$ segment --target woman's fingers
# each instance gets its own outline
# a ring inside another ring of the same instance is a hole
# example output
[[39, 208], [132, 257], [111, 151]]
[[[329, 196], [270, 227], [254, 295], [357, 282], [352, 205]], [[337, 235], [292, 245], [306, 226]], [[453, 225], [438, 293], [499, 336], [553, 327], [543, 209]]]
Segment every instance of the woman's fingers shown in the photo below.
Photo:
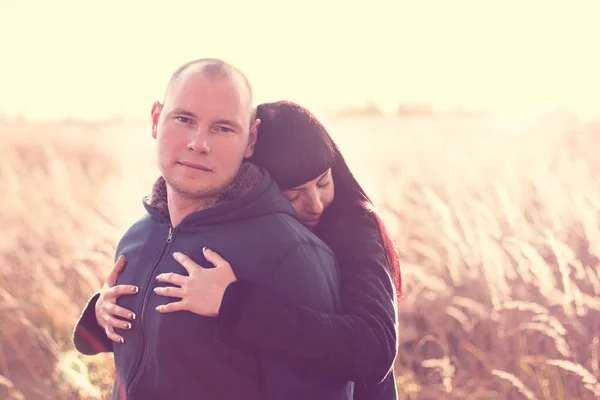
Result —
[[235, 282], [237, 279], [233, 270], [229, 262], [224, 259], [217, 253], [205, 247], [203, 250], [205, 256], [208, 261], [215, 265], [215, 269], [205, 269], [203, 273], [204, 281], [209, 281], [214, 284], [218, 283], [223, 291], [231, 282]]
[[121, 320], [121, 319], [116, 318], [110, 314], [106, 313], [104, 313], [102, 317], [102, 324], [105, 328], [105, 329], [110, 327], [113, 328], [127, 329], [127, 330], [131, 329], [132, 326], [130, 322]]
[[131, 329], [131, 323], [124, 321], [118, 319], [106, 313], [105, 313], [102, 318], [101, 326], [104, 327], [105, 333], [108, 338], [116, 342], [120, 343], [124, 343], [123, 337], [119, 335], [115, 332], [114, 328]]
[[174, 273], [164, 273], [159, 275], [155, 278], [157, 282], [169, 283], [179, 286], [183, 286], [188, 278], [178, 274]]
[[196, 263], [188, 256], [182, 253], [178, 252], [177, 252], [173, 254], [173, 258], [183, 266], [187, 271], [190, 276], [196, 271], [202, 267]]
[[178, 311], [189, 310], [186, 303], [182, 300], [183, 301], [173, 302], [164, 305], [160, 305], [156, 307], [156, 311], [157, 311], [161, 313], [168, 313]]
[[203, 251], [204, 255], [206, 259], [218, 268], [220, 267], [227, 268], [231, 269], [231, 268], [230, 264], [217, 253], [214, 251], [204, 246]]
[[115, 301], [119, 296], [129, 294], [135, 294], [139, 291], [138, 287], [130, 285], [115, 285], [118, 279], [120, 274], [123, 270], [126, 262], [125, 256], [121, 255], [117, 260], [111, 271], [105, 280], [105, 284], [96, 305], [96, 317], [98, 324], [104, 328], [106, 336], [115, 342], [124, 343], [124, 339], [114, 331], [114, 328], [127, 329], [131, 329], [131, 323], [115, 317], [116, 316], [132, 320], [135, 319], [135, 313], [117, 305]]
[[118, 259], [108, 276], [105, 283], [109, 286], [113, 286], [116, 284], [117, 280], [125, 265], [126, 261], [125, 256], [121, 255]]
[[108, 338], [116, 342], [120, 343], [124, 343], [124, 338], [119, 335], [115, 333], [113, 328], [112, 327], [109, 327], [105, 328], [105, 333]]
[[166, 287], [155, 287], [154, 292], [158, 295], [162, 296], [171, 297], [183, 298], [185, 294], [185, 292], [183, 288], [173, 286], [170, 286]]
[[109, 288], [107, 288], [105, 292], [107, 294], [104, 296], [108, 296], [112, 298], [116, 298], [122, 295], [127, 295], [134, 294], [138, 293], [139, 289], [137, 286], [127, 285], [116, 285], [118, 286], [113, 286]]
[[112, 315], [115, 315], [124, 318], [132, 320], [135, 320], [136, 317], [134, 313], [114, 303], [107, 303], [105, 306], [105, 310]]
[[124, 329], [128, 330], [132, 328], [131, 322], [116, 318], [115, 315], [124, 318], [135, 319], [135, 314], [132, 312], [111, 302], [105, 302], [102, 306], [100, 311], [97, 315], [101, 316], [98, 322], [104, 329], [107, 337], [115, 342], [124, 343], [124, 338], [115, 332], [114, 328]]

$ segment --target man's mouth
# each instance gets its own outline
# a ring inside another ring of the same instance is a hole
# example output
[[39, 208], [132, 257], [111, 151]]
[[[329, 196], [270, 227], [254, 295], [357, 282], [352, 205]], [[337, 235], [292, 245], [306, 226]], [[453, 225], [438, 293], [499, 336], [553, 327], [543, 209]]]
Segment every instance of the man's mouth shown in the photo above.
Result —
[[186, 161], [180, 161], [179, 164], [198, 170], [206, 172], [210, 172], [213, 170], [203, 165], [190, 162]]

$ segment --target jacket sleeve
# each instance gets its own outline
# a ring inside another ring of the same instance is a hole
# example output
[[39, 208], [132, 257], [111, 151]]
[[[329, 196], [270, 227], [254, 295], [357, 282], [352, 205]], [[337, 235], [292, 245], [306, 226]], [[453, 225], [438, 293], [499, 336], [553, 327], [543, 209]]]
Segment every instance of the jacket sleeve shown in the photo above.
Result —
[[[323, 248], [308, 244], [299, 244], [289, 251], [282, 261], [277, 267], [268, 283], [269, 288], [286, 299], [298, 302], [312, 308], [326, 312], [334, 312], [339, 301], [337, 267], [335, 259], [331, 253]], [[298, 399], [331, 400], [352, 399], [352, 385], [347, 381], [332, 379], [301, 367], [290, 360], [275, 353], [269, 353], [257, 351], [263, 371], [266, 394], [269, 400], [294, 400]], [[261, 341], [268, 342], [276, 336], [277, 332], [263, 332], [265, 335]], [[264, 319], [277, 320], [279, 316], [266, 313], [258, 317]], [[296, 325], [300, 335], [310, 330], [308, 326]]]
[[81, 353], [85, 355], [94, 355], [103, 352], [113, 352], [112, 341], [107, 337], [103, 328], [98, 325], [95, 313], [95, 306], [100, 294], [99, 292], [93, 295], [89, 300], [75, 326], [73, 336], [73, 342], [76, 349]]
[[296, 363], [331, 377], [363, 383], [377, 383], [386, 378], [392, 367], [397, 351], [397, 298], [389, 266], [378, 231], [374, 229], [362, 229], [360, 234], [354, 235], [344, 242], [344, 248], [334, 249], [340, 268], [341, 313], [338, 315], [291, 301], [244, 281], [235, 282], [227, 288], [220, 311], [221, 329], [219, 333], [224, 339], [246, 344], [258, 350], [283, 355]]

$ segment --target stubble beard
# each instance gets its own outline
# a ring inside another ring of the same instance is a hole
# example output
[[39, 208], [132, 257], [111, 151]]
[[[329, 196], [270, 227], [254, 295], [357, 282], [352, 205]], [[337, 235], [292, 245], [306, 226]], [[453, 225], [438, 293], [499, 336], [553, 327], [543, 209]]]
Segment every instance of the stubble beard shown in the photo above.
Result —
[[218, 195], [224, 188], [219, 188], [215, 186], [208, 186], [201, 188], [190, 189], [186, 188], [179, 181], [165, 178], [166, 184], [170, 187], [174, 194], [183, 199], [187, 201], [196, 201], [200, 203], [210, 202], [211, 200], [215, 199]]
[[184, 180], [180, 180], [175, 177], [169, 177], [168, 174], [162, 173], [163, 179], [165, 179], [167, 189], [167, 193], [171, 193], [169, 197], [174, 196], [178, 198], [182, 201], [181, 204], [186, 204], [198, 210], [212, 206], [218, 201], [220, 194], [228, 188], [236, 179], [240, 171], [239, 168], [233, 176], [221, 185], [210, 184], [204, 187], [194, 187], [193, 183], [190, 187], [186, 187], [185, 178]]

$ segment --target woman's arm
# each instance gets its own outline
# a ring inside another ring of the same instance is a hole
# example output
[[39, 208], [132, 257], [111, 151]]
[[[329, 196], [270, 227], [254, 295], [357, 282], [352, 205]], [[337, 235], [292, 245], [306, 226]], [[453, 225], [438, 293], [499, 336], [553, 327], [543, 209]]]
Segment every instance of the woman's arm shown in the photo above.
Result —
[[390, 270], [378, 232], [371, 229], [353, 236], [344, 242], [344, 246], [334, 250], [341, 268], [340, 288], [342, 309], [340, 315], [323, 313], [295, 303], [285, 301], [247, 282], [239, 281], [230, 284], [226, 290], [219, 312], [220, 326], [218, 339], [235, 343], [242, 343], [276, 355], [294, 359], [294, 362], [336, 378], [366, 383], [377, 383], [384, 379], [390, 370], [397, 352], [396, 317], [396, 297]]

